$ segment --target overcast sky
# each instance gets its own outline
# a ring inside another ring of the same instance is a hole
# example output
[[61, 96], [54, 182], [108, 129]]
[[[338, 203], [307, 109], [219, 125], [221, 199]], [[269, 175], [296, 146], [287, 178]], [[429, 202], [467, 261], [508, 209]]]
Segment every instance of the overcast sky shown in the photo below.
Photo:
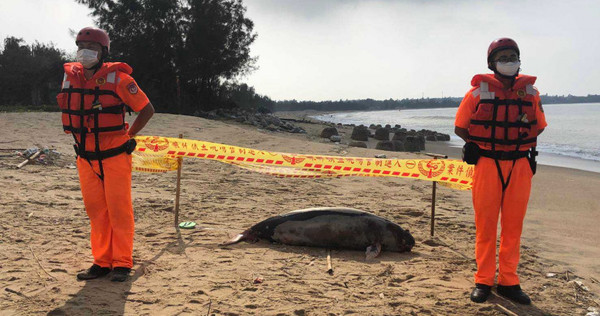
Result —
[[[370, 0], [245, 0], [248, 17], [253, 20], [258, 37], [252, 48], [252, 54], [258, 57], [259, 69], [242, 80], [254, 86], [257, 92], [275, 99], [328, 100], [370, 98], [374, 99], [461, 96], [469, 89], [472, 75], [486, 71], [486, 54], [488, 45], [493, 39], [504, 36], [515, 38], [521, 48], [522, 73], [538, 76], [537, 86], [542, 93], [583, 95], [600, 93], [600, 0], [565, 1], [546, 0], [542, 1]], [[28, 41], [52, 42], [69, 53], [74, 51], [73, 39], [69, 33], [69, 28], [77, 30], [94, 23], [88, 9], [72, 0], [0, 0], [0, 37], [13, 36], [21, 37]]]

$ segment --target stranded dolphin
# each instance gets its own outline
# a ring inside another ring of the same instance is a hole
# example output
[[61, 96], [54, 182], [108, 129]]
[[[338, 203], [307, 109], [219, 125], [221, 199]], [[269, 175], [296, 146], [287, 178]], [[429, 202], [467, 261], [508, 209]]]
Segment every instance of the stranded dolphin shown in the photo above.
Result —
[[222, 245], [229, 245], [244, 241], [255, 241], [262, 239], [289, 245], [345, 249], [366, 250], [367, 259], [375, 258], [382, 251], [394, 251], [401, 252], [410, 251], [416, 242], [408, 230], [404, 230], [397, 224], [373, 214], [352, 208], [324, 207], [298, 210], [263, 220]]

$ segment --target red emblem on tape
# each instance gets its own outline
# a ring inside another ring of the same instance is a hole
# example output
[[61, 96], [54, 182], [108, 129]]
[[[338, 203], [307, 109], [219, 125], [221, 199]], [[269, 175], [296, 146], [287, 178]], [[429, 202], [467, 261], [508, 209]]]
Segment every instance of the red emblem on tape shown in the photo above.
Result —
[[444, 161], [440, 160], [432, 160], [424, 161], [426, 160], [421, 160], [418, 164], [418, 168], [421, 174], [429, 178], [435, 177], [439, 176], [443, 172], [445, 168], [445, 164]]
[[294, 165], [303, 161], [306, 158], [298, 158], [298, 157], [282, 155], [283, 159], [289, 163], [292, 163], [290, 164]]
[[169, 146], [169, 141], [165, 138], [160, 137], [156, 136], [152, 136], [147, 138], [142, 141], [145, 146], [149, 149], [155, 152], [161, 151], [168, 148]]

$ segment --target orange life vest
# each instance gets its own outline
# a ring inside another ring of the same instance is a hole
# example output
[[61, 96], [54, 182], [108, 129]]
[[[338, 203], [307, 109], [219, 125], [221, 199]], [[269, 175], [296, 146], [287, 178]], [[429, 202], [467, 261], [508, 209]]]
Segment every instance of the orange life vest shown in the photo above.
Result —
[[482, 148], [494, 151], [525, 151], [536, 146], [538, 130], [537, 126], [535, 97], [538, 91], [533, 87], [536, 77], [524, 75], [519, 75], [515, 80], [513, 87], [508, 90], [504, 89], [503, 84], [491, 74], [478, 74], [472, 80], [472, 86], [477, 87], [471, 94], [475, 97], [480, 96], [475, 111], [471, 118], [469, 128], [469, 140], [475, 142]]
[[[117, 93], [117, 87], [120, 81], [119, 71], [130, 75], [133, 69], [125, 63], [115, 63], [104, 63], [91, 80], [85, 80], [82, 65], [78, 63], [66, 63], [64, 67], [65, 73], [61, 90], [57, 97], [58, 104], [62, 112], [62, 122], [64, 131], [73, 135], [76, 145], [74, 145], [76, 153], [79, 157], [86, 159], [91, 164], [91, 160], [98, 160], [99, 168], [99, 179], [104, 180], [104, 171], [101, 160], [115, 156], [124, 152], [131, 153], [135, 146], [135, 140], [130, 140], [117, 147], [100, 150], [100, 136], [123, 135], [127, 134], [128, 126], [125, 120], [125, 111], [126, 106]], [[94, 137], [95, 148], [86, 148], [86, 137]]]
[[128, 74], [132, 72], [131, 67], [124, 63], [107, 63], [95, 75], [96, 79], [85, 82], [83, 76], [83, 69], [80, 63], [66, 63], [64, 67], [65, 73], [61, 92], [57, 95], [58, 104], [61, 109], [63, 128], [66, 133], [80, 134], [81, 138], [83, 134], [107, 135], [123, 135], [127, 133], [127, 128], [125, 122], [125, 105], [116, 92], [119, 79], [118, 72], [124, 72]]

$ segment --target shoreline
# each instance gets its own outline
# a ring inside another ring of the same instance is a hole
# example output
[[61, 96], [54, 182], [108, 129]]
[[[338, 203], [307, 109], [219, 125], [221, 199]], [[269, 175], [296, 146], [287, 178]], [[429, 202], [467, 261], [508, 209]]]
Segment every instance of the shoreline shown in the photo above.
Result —
[[[549, 152], [541, 152], [537, 157], [538, 165], [544, 165], [564, 168], [569, 169], [581, 170], [596, 173], [600, 173], [600, 161], [565, 155]], [[341, 113], [366, 112], [364, 111], [356, 111], [352, 110], [346, 111], [319, 111], [311, 110], [308, 111], [290, 111], [275, 112], [276, 116], [279, 113], [285, 115], [299, 117], [304, 119], [309, 118], [327, 125], [328, 121], [316, 119], [314, 116]], [[461, 151], [461, 147], [455, 148], [450, 144], [448, 143], [447, 149], [442, 146], [436, 146], [436, 148], [444, 148], [439, 154], [444, 154], [455, 158], [460, 159], [462, 155]], [[455, 137], [454, 133], [450, 133], [451, 137]], [[379, 110], [382, 111], [389, 111], [387, 110]], [[433, 144], [434, 142], [427, 142]]]

